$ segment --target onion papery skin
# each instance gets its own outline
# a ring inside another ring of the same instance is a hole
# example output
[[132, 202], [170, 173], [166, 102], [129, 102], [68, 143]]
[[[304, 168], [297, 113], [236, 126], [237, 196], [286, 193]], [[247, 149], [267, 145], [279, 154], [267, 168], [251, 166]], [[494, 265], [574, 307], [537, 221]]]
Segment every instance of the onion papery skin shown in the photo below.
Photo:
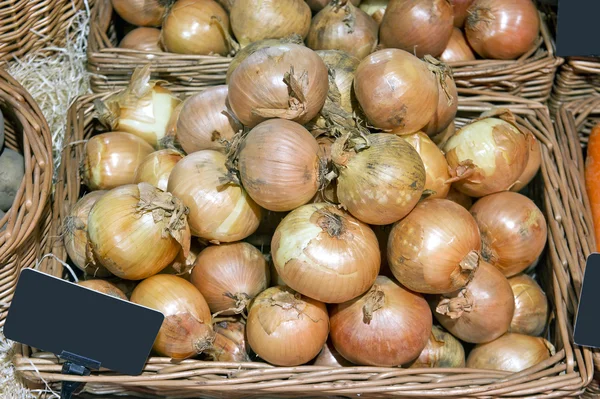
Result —
[[458, 190], [472, 197], [481, 197], [498, 192], [509, 190], [521, 175], [527, 165], [528, 153], [527, 136], [518, 127], [511, 123], [496, 117], [486, 117], [465, 126], [456, 132], [447, 142], [444, 149], [449, 166], [456, 171], [457, 176], [464, 176], [453, 184]]
[[443, 72], [444, 86], [442, 86], [441, 81], [438, 80], [438, 103], [436, 112], [430, 121], [423, 129], [430, 137], [443, 131], [453, 122], [457, 112], [458, 106], [458, 95], [457, 90], [450, 68], [441, 62], [439, 66]]
[[152, 153], [144, 158], [141, 163], [136, 169], [134, 177], [134, 183], [146, 182], [166, 192], [169, 177], [172, 170], [175, 166], [184, 156], [178, 151], [170, 149], [164, 149]]
[[[188, 211], [180, 200], [146, 183], [141, 183], [122, 186], [109, 191], [98, 200], [91, 210], [88, 217], [88, 235], [95, 260], [99, 262], [117, 277], [130, 280], [140, 280], [158, 273], [172, 262], [180, 252], [186, 257], [190, 247], [190, 232], [186, 217]], [[147, 243], [153, 243], [149, 248]]]
[[440, 60], [446, 63], [457, 62], [472, 61], [476, 59], [475, 55], [467, 42], [465, 37], [461, 30], [454, 27], [452, 35], [444, 51], [440, 56]]
[[161, 274], [149, 278], [141, 282], [134, 290], [131, 296], [131, 302], [160, 311], [165, 317], [153, 346], [154, 350], [161, 355], [170, 357], [174, 359], [185, 359], [199, 354], [210, 348], [215, 338], [215, 334], [212, 328], [211, 314], [208, 305], [198, 290], [189, 282], [176, 276]]
[[278, 212], [289, 211], [307, 203], [318, 191], [320, 180], [320, 161], [318, 155], [319, 147], [313, 136], [302, 126], [294, 122], [282, 119], [274, 119], [265, 121], [250, 131], [240, 146], [238, 164], [242, 185], [255, 202], [266, 209]]
[[215, 339], [211, 347], [204, 352], [208, 355], [209, 359], [218, 362], [250, 362], [251, 360], [248, 354], [245, 336], [245, 332], [246, 326], [244, 322], [240, 321], [222, 321], [212, 325], [216, 334]]
[[468, 9], [474, 0], [451, 0], [453, 6], [454, 20], [454, 26], [457, 28], [462, 28], [468, 15]]
[[[323, 107], [329, 89], [328, 70], [321, 58], [312, 49], [293, 43], [282, 43], [260, 49], [247, 57], [231, 74], [229, 84], [229, 103], [234, 113], [242, 124], [251, 128], [267, 119], [276, 118], [282, 118], [292, 120], [301, 124], [305, 124], [315, 117]], [[296, 89], [291, 89], [292, 83]]]
[[344, 5], [344, 0], [334, 0], [319, 12], [313, 19], [306, 41], [306, 45], [314, 50], [339, 50], [344, 51], [360, 59], [362, 59], [374, 51], [378, 41], [378, 24], [367, 14], [347, 1]]
[[491, 342], [478, 345], [471, 351], [467, 359], [466, 367], [470, 368], [507, 371], [516, 373], [537, 365], [545, 360], [549, 359], [555, 352], [553, 345], [543, 338], [512, 333], [508, 333]]
[[165, 1], [161, 0], [112, 0], [112, 5], [117, 14], [123, 18], [128, 23], [138, 26], [143, 26], [160, 27], [164, 16], [166, 12]]
[[315, 357], [319, 353], [326, 341], [329, 331], [329, 319], [325, 305], [319, 301], [300, 295], [288, 287], [275, 286], [264, 291], [256, 297], [252, 304], [248, 315], [246, 331], [248, 343], [254, 352], [265, 361], [278, 366], [296, 366], [306, 363]]
[[481, 259], [479, 266], [475, 272], [472, 279], [465, 288], [447, 296], [434, 296], [429, 299], [435, 316], [439, 323], [457, 338], [470, 343], [483, 343], [492, 341], [501, 336], [508, 331], [514, 312], [515, 304], [512, 290], [508, 281], [496, 268]]
[[109, 282], [103, 280], [97, 279], [93, 279], [91, 280], [81, 281], [77, 284], [79, 285], [93, 290], [122, 300], [129, 301], [127, 297], [123, 291], [114, 285]]
[[541, 167], [542, 158], [541, 149], [541, 143], [537, 140], [533, 134], [528, 134], [528, 140], [529, 156], [527, 164], [523, 172], [511, 189], [511, 191], [517, 192], [521, 190], [526, 186], [534, 179], [538, 172]]
[[89, 214], [94, 204], [107, 192], [103, 190], [90, 192], [82, 197], [71, 209], [63, 224], [64, 235], [63, 240], [65, 248], [69, 257], [74, 264], [87, 275], [98, 277], [106, 277], [111, 275], [109, 271], [102, 266], [95, 263], [89, 242], [87, 232]]
[[372, 125], [382, 130], [392, 130], [397, 134], [408, 134], [421, 130], [432, 118], [436, 112], [438, 100], [438, 85], [434, 74], [428, 68], [427, 64], [411, 54], [405, 51], [397, 49], [386, 49], [372, 53], [362, 60], [355, 73], [354, 88], [356, 97], [363, 111]]
[[181, 54], [205, 55], [216, 54], [226, 56], [231, 50], [227, 35], [230, 31], [229, 15], [215, 0], [177, 0], [168, 13], [163, 23], [161, 42], [166, 51]]
[[402, 136], [417, 152], [423, 161], [426, 175], [424, 190], [428, 190], [429, 198], [446, 198], [450, 189], [451, 184], [447, 182], [450, 178], [447, 161], [443, 153], [425, 133], [418, 132], [413, 134]]
[[513, 291], [515, 302], [515, 310], [509, 331], [511, 332], [534, 336], [540, 336], [545, 329], [548, 316], [548, 302], [545, 293], [533, 278], [525, 274], [520, 274], [508, 279], [510, 285]]
[[227, 86], [223, 85], [208, 88], [202, 92], [194, 95], [185, 100], [177, 119], [176, 130], [177, 141], [187, 154], [203, 150], [213, 150], [226, 153], [226, 142], [232, 140], [234, 135], [242, 128], [241, 124], [236, 120], [227, 103], [228, 90]]
[[380, 25], [384, 15], [389, 0], [362, 0], [360, 6], [360, 8], [373, 18], [377, 23], [379, 25]]
[[472, 207], [473, 202], [472, 198], [461, 192], [451, 187], [446, 198], [446, 199], [454, 202], [460, 205], [466, 209], [468, 210]]
[[385, 11], [380, 28], [380, 41], [382, 46], [388, 48], [398, 48], [413, 53], [420, 58], [428, 55], [439, 57], [443, 52], [452, 34], [454, 16], [450, 0], [390, 0]]
[[397, 136], [385, 133], [369, 134], [368, 139], [370, 146], [358, 152], [342, 150], [343, 141], [337, 141], [332, 149], [333, 162], [337, 166], [339, 174], [337, 180], [337, 195], [340, 202], [353, 216], [365, 223], [376, 225], [384, 225], [394, 223], [407, 215], [414, 207], [420, 199], [425, 185], [426, 177], [425, 168], [419, 154], [408, 142]]
[[390, 367], [403, 364], [416, 358], [427, 344], [432, 327], [432, 317], [425, 300], [421, 295], [410, 291], [384, 276], [379, 276], [370, 290], [362, 296], [351, 301], [333, 306], [330, 310], [331, 331], [330, 336], [335, 349], [347, 360], [358, 365], [364, 365]]
[[453, 202], [445, 199], [425, 199], [418, 204], [408, 216], [394, 225], [389, 236], [387, 252], [390, 269], [401, 284], [414, 291], [427, 294], [450, 293], [462, 288], [469, 282], [478, 266], [478, 253], [482, 244], [476, 222], [466, 209]]
[[196, 259], [191, 275], [191, 282], [200, 291], [207, 302], [212, 313], [218, 313], [222, 315], [231, 315], [245, 312], [250, 300], [270, 286], [269, 268], [265, 259], [260, 251], [248, 243], [240, 242], [229, 244], [222, 244], [218, 246], [211, 246], [203, 250]]
[[275, 266], [280, 277], [288, 286], [304, 295], [326, 303], [342, 303], [357, 297], [369, 289], [377, 277], [380, 266], [380, 254], [376, 236], [370, 228], [334, 205], [322, 203], [305, 205], [293, 211], [285, 217], [276, 230], [271, 243], [271, 250]]
[[543, 214], [533, 201], [521, 194], [510, 192], [503, 192], [490, 195], [480, 199], [471, 207], [470, 211], [478, 224], [482, 239], [482, 256], [489, 262], [495, 266], [506, 276], [513, 276], [523, 271], [539, 257], [545, 247], [547, 239], [547, 225]]
[[161, 30], [154, 28], [141, 27], [133, 30], [124, 37], [119, 44], [119, 47], [129, 49], [147, 52], [162, 52], [160, 45], [160, 40]]
[[[308, 4], [312, 11], [317, 13], [327, 6], [330, 2], [332, 0], [306, 0], [307, 5]], [[351, 0], [348, 2], [357, 7], [360, 3], [361, 5], [361, 0]]]
[[475, 0], [468, 9], [468, 16], [465, 23], [465, 31], [467, 39], [472, 48], [482, 57], [489, 59], [514, 60], [533, 48], [539, 36], [540, 23], [538, 11], [533, 1], [527, 0], [508, 1], [504, 0]]
[[342, 357], [337, 351], [333, 345], [330, 340], [328, 340], [312, 365], [318, 366], [335, 367], [350, 367], [354, 365], [347, 360]]
[[190, 210], [188, 218], [192, 235], [214, 242], [233, 242], [241, 240], [251, 235], [258, 228], [261, 217], [261, 209], [252, 199], [242, 187], [233, 183], [225, 183], [229, 177], [226, 165], [226, 156], [220, 152], [209, 150], [195, 152], [187, 156], [178, 163], [172, 171], [168, 185], [168, 191], [180, 199]]
[[232, 8], [230, 15], [232, 28], [236, 38], [243, 48], [251, 43], [266, 39], [274, 39], [287, 37], [293, 34], [299, 34], [304, 40], [308, 33], [311, 21], [311, 9], [303, 0], [236, 0]]
[[464, 349], [460, 341], [441, 328], [434, 325], [428, 343], [416, 360], [410, 364], [409, 368], [461, 368], [465, 366], [465, 354]]
[[151, 154], [154, 150], [151, 145], [133, 134], [121, 132], [110, 132], [97, 135], [88, 140], [84, 147], [85, 156], [83, 166], [83, 179], [86, 186], [92, 190], [108, 190], [122, 185], [135, 183], [135, 170], [143, 161], [145, 157]]
[[[327, 171], [331, 171], [334, 167], [331, 155], [332, 146], [335, 141], [334, 138], [326, 135], [322, 135], [316, 138], [319, 147], [319, 151], [318, 155], [320, 160], [321, 170], [325, 167]], [[334, 179], [323, 188], [322, 186], [315, 196], [311, 199], [310, 203], [317, 203], [324, 202], [334, 204], [339, 204], [339, 200], [337, 196], [337, 180]]]

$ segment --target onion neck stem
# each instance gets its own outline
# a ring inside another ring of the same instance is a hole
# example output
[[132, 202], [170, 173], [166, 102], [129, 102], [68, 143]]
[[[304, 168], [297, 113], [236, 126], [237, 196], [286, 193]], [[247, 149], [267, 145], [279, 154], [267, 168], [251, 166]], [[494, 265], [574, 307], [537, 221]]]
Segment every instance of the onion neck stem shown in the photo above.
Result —
[[384, 307], [385, 303], [385, 294], [383, 290], [376, 284], [371, 289], [368, 293], [365, 302], [363, 306], [363, 322], [366, 324], [370, 324], [371, 321], [375, 312]]
[[456, 319], [462, 316], [466, 312], [471, 312], [473, 307], [472, 301], [467, 294], [467, 290], [463, 288], [456, 297], [450, 298], [443, 298], [439, 303], [436, 308], [436, 312], [440, 314], [444, 315], [452, 319]]

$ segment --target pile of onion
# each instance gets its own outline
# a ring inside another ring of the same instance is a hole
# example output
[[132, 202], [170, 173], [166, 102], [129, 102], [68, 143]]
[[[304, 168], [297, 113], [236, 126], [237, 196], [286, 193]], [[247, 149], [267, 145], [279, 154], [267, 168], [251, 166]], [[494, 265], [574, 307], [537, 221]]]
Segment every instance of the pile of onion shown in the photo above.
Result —
[[425, 133], [418, 132], [410, 135], [406, 135], [402, 137], [415, 149], [423, 161], [426, 177], [424, 189], [429, 198], [446, 198], [452, 185], [447, 181], [451, 178], [448, 169], [448, 164], [443, 153]]
[[352, 4], [349, 0], [334, 0], [317, 13], [313, 19], [306, 41], [307, 46], [315, 50], [342, 50], [361, 60], [375, 50], [378, 40], [378, 27], [376, 22], [366, 13]]
[[239, 148], [238, 167], [242, 184], [245, 189], [254, 201], [265, 209], [279, 212], [292, 210], [308, 202], [318, 191], [321, 179], [320, 161], [318, 155], [319, 148], [315, 139], [304, 127], [297, 123], [283, 119], [270, 119], [253, 128], [243, 140]]
[[110, 296], [127, 301], [129, 300], [123, 291], [113, 284], [107, 281], [98, 279], [93, 279], [91, 280], [82, 281], [78, 282], [78, 286], [79, 285]]
[[242, 61], [230, 76], [229, 85], [229, 103], [238, 120], [246, 126], [253, 127], [266, 119], [275, 118], [280, 118], [292, 120], [301, 124], [305, 124], [316, 116], [323, 106], [329, 89], [327, 68], [322, 60], [313, 50], [297, 44], [283, 43], [259, 49]]
[[420, 58], [426, 55], [438, 57], [442, 54], [452, 34], [454, 18], [451, 0], [390, 0], [385, 11], [380, 28], [380, 41], [383, 46], [389, 48], [398, 48], [413, 53]]
[[444, 199], [427, 199], [420, 202], [409, 215], [394, 225], [390, 233], [387, 249], [388, 261], [391, 270], [400, 283], [413, 291], [429, 294], [450, 293], [462, 288], [472, 279], [479, 263], [480, 237], [476, 222], [466, 209], [451, 201]]
[[408, 290], [386, 277], [379, 276], [370, 290], [360, 297], [348, 302], [332, 306], [330, 312], [331, 332], [330, 336], [335, 349], [346, 359], [353, 363], [360, 365], [383, 366], [389, 367], [404, 364], [418, 357], [427, 344], [432, 327], [432, 317], [426, 301], [421, 295]]
[[222, 244], [218, 246], [211, 246], [203, 250], [196, 259], [190, 281], [202, 294], [209, 306], [211, 312], [223, 315], [230, 315], [244, 313], [252, 299], [270, 285], [269, 268], [265, 259], [260, 251], [248, 243], [240, 242], [231, 244]]
[[525, 274], [521, 274], [508, 279], [514, 294], [515, 308], [509, 331], [511, 332], [534, 336], [540, 336], [545, 329], [548, 316], [548, 302], [545, 293], [533, 278]]
[[460, 341], [441, 328], [434, 325], [428, 343], [416, 360], [410, 364], [410, 368], [456, 368], [465, 366], [465, 354], [464, 349]]
[[174, 359], [185, 359], [202, 353], [212, 346], [215, 336], [212, 326], [211, 314], [208, 305], [198, 290], [189, 282], [179, 277], [165, 274], [161, 274], [149, 278], [141, 282], [134, 290], [131, 296], [131, 302], [160, 311], [165, 317], [153, 346], [154, 350], [161, 355], [170, 357]]
[[253, 351], [262, 359], [272, 364], [280, 366], [296, 366], [306, 363], [318, 355], [326, 341], [329, 331], [329, 317], [325, 305], [319, 301], [300, 295], [288, 287], [275, 286], [264, 291], [256, 297], [252, 304], [248, 315], [246, 331], [248, 343]]
[[541, 254], [546, 245], [547, 237], [547, 226], [544, 215], [532, 200], [518, 193], [510, 192], [502, 192], [487, 196], [478, 200], [469, 210], [478, 224], [482, 240], [482, 249], [481, 253], [484, 259], [498, 268], [506, 276], [513, 276], [527, 269]]
[[172, 170], [175, 166], [184, 156], [178, 151], [171, 149], [164, 149], [152, 153], [144, 158], [136, 169], [134, 176], [134, 182], [137, 183], [146, 182], [166, 192], [169, 178]]
[[370, 228], [336, 206], [322, 203], [305, 205], [293, 211], [283, 219], [274, 234], [271, 246], [273, 260], [279, 276], [288, 286], [304, 295], [326, 303], [341, 303], [355, 298], [368, 290], [377, 277], [380, 265], [380, 254], [376, 236]]
[[180, 199], [184, 205], [188, 207], [190, 211], [188, 219], [192, 235], [216, 242], [232, 242], [241, 240], [252, 234], [258, 227], [261, 216], [261, 210], [243, 188], [233, 179], [226, 167], [226, 156], [219, 152], [211, 150], [204, 150], [190, 154], [180, 161], [171, 172], [168, 184], [168, 191]]
[[494, 340], [508, 331], [514, 314], [515, 304], [512, 289], [506, 278], [496, 268], [485, 261], [481, 260], [471, 280], [466, 287], [450, 295], [436, 296], [429, 298], [435, 316], [442, 326], [458, 338], [468, 343], [486, 343]]
[[364, 140], [363, 148], [351, 145], [347, 135], [337, 140], [332, 147], [332, 159], [339, 172], [337, 180], [337, 195], [340, 202], [353, 216], [368, 224], [381, 225], [390, 224], [399, 220], [408, 214], [421, 198], [425, 184], [426, 176], [423, 162], [415, 149], [406, 141], [395, 135], [384, 133], [368, 135]]

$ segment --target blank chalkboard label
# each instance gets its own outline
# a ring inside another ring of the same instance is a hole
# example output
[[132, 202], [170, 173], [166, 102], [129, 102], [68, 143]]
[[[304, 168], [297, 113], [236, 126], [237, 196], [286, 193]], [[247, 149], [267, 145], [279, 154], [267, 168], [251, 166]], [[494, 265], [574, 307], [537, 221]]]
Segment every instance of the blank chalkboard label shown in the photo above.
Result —
[[574, 335], [574, 342], [578, 345], [583, 346], [600, 348], [600, 253], [594, 253], [589, 256], [586, 263], [586, 266], [575, 326]]
[[65, 351], [97, 361], [104, 367], [126, 375], [140, 375], [164, 319], [163, 313], [126, 301], [112, 297], [32, 269], [26, 269], [21, 272], [4, 328], [4, 334], [8, 339], [59, 355]]
[[598, 17], [600, 14], [600, 1], [594, 0], [559, 0], [558, 7], [558, 23], [556, 43], [558, 56], [563, 57], [572, 56], [577, 57], [600, 56], [600, 42], [598, 39]]

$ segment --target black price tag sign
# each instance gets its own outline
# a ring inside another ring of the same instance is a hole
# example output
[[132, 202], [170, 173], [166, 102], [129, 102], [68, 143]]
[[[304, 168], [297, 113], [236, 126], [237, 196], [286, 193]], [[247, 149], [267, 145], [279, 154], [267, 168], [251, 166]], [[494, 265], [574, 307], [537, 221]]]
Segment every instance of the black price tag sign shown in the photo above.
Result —
[[59, 355], [68, 353], [94, 360], [103, 367], [128, 375], [140, 375], [164, 319], [163, 313], [133, 303], [112, 297], [32, 269], [26, 269], [21, 272], [4, 328], [4, 334], [8, 339]]
[[586, 266], [574, 331], [574, 341], [577, 345], [600, 348], [600, 319], [598, 316], [599, 312], [598, 304], [600, 304], [600, 253], [594, 253], [589, 256], [586, 263]]
[[598, 22], [598, 15], [600, 15], [600, 1], [594, 0], [559, 0], [558, 7], [557, 52], [557, 56], [564, 57], [570, 56], [581, 57], [600, 56], [600, 42], [597, 38]]

